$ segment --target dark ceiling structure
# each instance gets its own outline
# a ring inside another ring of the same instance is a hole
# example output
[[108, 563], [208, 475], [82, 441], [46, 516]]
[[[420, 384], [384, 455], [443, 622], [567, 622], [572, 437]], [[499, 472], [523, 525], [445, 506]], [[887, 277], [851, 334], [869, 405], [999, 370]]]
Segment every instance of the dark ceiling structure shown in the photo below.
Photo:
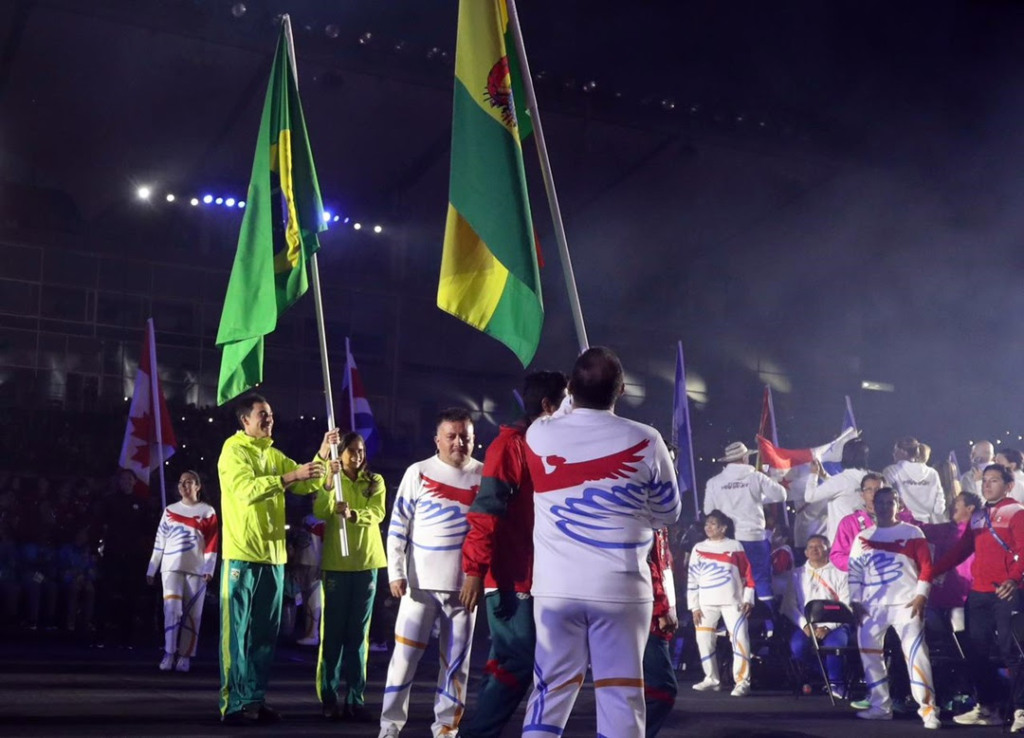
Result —
[[[884, 447], [893, 434], [914, 434], [948, 444], [1024, 428], [1014, 397], [1023, 353], [1016, 336], [1024, 304], [1020, 283], [1024, 194], [1019, 179], [1024, 109], [1023, 9], [1017, 2], [743, 2], [708, 0], [644, 3], [521, 0], [519, 8], [591, 341], [619, 349], [632, 381], [627, 413], [666, 428], [670, 416], [672, 364], [678, 339], [686, 348], [707, 449], [754, 433], [762, 384], [775, 387], [783, 445], [819, 443], [839, 427], [843, 394], [852, 394], [860, 421]], [[301, 92], [325, 203], [339, 215], [383, 226], [380, 236], [334, 223], [324, 238], [324, 262], [339, 290], [348, 283], [404, 296], [406, 313], [391, 353], [406, 365], [510, 378], [522, 371], [509, 352], [433, 308], [447, 191], [456, 1], [377, 0], [7, 0], [0, 5], [0, 212], [7, 234], [54, 230], [70, 248], [229, 268], [240, 214], [187, 205], [191, 197], [244, 195], [279, 15], [288, 12], [295, 27]], [[528, 163], [535, 222], [544, 252], [547, 323], [536, 366], [569, 367], [576, 349], [533, 150]], [[893, 384], [893, 395], [861, 391], [864, 379]], [[143, 204], [134, 195], [139, 185], [153, 187], [154, 199]], [[367, 311], [358, 321], [373, 326], [376, 313]]]

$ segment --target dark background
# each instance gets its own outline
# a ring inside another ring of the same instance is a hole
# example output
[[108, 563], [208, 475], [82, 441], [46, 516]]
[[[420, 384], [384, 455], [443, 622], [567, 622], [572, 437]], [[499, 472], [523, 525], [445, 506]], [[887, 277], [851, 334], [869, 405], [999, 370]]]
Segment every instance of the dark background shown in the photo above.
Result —
[[[1016, 2], [734, 2], [521, 1], [520, 10], [590, 341], [617, 349], [630, 377], [621, 413], [669, 430], [676, 340], [686, 349], [701, 487], [711, 458], [730, 440], [753, 441], [764, 383], [773, 386], [782, 446], [822, 444], [838, 432], [846, 393], [882, 467], [894, 436], [914, 434], [942, 455], [981, 437], [1018, 444], [1022, 262], [1021, 125], [1024, 102], [1024, 4]], [[126, 414], [145, 317], [154, 316], [164, 388], [174, 406], [212, 404], [219, 358], [213, 342], [242, 212], [218, 205], [190, 207], [192, 196], [244, 197], [280, 12], [293, 17], [303, 102], [326, 207], [344, 217], [323, 236], [322, 263], [335, 374], [349, 335], [385, 442], [385, 453], [397, 467], [429, 452], [433, 413], [445, 404], [464, 403], [477, 412], [478, 435], [486, 439], [515, 412], [511, 393], [523, 371], [509, 350], [437, 310], [434, 304], [446, 207], [456, 1], [302, 0], [240, 3], [217, 0], [1, 0], [0, 5], [0, 407]], [[268, 341], [266, 391], [283, 417], [322, 413], [311, 299], [305, 299]], [[544, 336], [533, 367], [569, 369], [577, 349], [534, 149], [526, 145], [535, 223], [546, 259]], [[121, 441], [116, 431], [99, 453], [112, 470]], [[892, 393], [862, 391], [864, 380], [894, 384]], [[143, 183], [154, 190], [149, 203], [134, 194]]]

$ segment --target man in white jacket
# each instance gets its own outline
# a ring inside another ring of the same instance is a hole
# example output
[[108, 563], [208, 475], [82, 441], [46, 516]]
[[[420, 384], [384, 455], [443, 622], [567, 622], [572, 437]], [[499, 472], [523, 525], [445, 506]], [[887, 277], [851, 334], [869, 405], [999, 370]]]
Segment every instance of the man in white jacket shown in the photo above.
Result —
[[843, 446], [841, 461], [842, 471], [832, 476], [828, 476], [819, 460], [815, 459], [811, 464], [812, 472], [807, 479], [804, 497], [806, 503], [827, 503], [827, 518], [826, 537], [829, 542], [834, 542], [840, 521], [846, 516], [863, 507], [861, 491], [861, 481], [869, 470], [868, 460], [869, 448], [865, 441], [858, 439], [852, 439]]
[[735, 526], [735, 538], [742, 544], [753, 573], [757, 598], [770, 606], [772, 598], [771, 545], [766, 536], [766, 523], [763, 507], [768, 504], [785, 502], [787, 498], [786, 489], [746, 462], [753, 453], [742, 442], [735, 442], [728, 445], [719, 461], [727, 464], [722, 472], [707, 481], [703, 508], [706, 515], [717, 508], [733, 519]]
[[473, 424], [467, 410], [453, 407], [440, 413], [435, 440], [439, 453], [408, 468], [398, 489], [387, 537], [388, 570], [391, 594], [400, 599], [395, 628], [395, 648], [388, 668], [383, 701], [380, 738], [398, 737], [407, 720], [411, 685], [419, 662], [427, 646], [436, 620], [440, 624], [439, 645], [441, 661], [434, 703], [435, 721], [431, 727], [433, 736], [456, 735], [464, 709], [475, 617], [459, 600], [462, 585], [461, 548], [469, 528], [466, 515], [479, 489], [483, 464], [472, 457], [475, 442]]
[[534, 686], [527, 706], [522, 735], [538, 738], [561, 735], [590, 664], [597, 703], [597, 734], [619, 738], [644, 738], [646, 713], [642, 657], [651, 623], [653, 604], [651, 573], [647, 560], [656, 529], [677, 521], [681, 506], [672, 460], [660, 434], [651, 427], [615, 416], [613, 409], [624, 388], [622, 367], [616, 355], [606, 348], [593, 347], [577, 358], [569, 386], [573, 409], [567, 414], [533, 422], [526, 434], [528, 467], [534, 484], [534, 575], [532, 589], [536, 635]]

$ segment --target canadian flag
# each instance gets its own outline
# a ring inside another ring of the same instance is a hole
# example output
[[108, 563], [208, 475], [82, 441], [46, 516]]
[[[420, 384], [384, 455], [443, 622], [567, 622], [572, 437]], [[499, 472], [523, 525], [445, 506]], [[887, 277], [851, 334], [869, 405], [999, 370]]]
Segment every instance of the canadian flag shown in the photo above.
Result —
[[141, 497], [148, 497], [151, 473], [173, 455], [177, 444], [157, 372], [153, 319], [148, 319], [146, 336], [141, 352], [128, 419], [119, 462], [121, 468], [131, 471], [137, 478], [134, 491]]

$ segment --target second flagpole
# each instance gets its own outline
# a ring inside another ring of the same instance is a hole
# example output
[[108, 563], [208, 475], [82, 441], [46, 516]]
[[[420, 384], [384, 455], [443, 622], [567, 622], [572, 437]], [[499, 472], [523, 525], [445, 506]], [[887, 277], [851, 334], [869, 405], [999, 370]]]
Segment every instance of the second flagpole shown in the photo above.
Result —
[[581, 354], [589, 345], [560, 209], [555, 188], [534, 88], [516, 7], [515, 0], [507, 0], [507, 7], [521, 69], [523, 86], [526, 93], [527, 107], [531, 117], [542, 174], [550, 208], [557, 245], [562, 264], [571, 311]]

